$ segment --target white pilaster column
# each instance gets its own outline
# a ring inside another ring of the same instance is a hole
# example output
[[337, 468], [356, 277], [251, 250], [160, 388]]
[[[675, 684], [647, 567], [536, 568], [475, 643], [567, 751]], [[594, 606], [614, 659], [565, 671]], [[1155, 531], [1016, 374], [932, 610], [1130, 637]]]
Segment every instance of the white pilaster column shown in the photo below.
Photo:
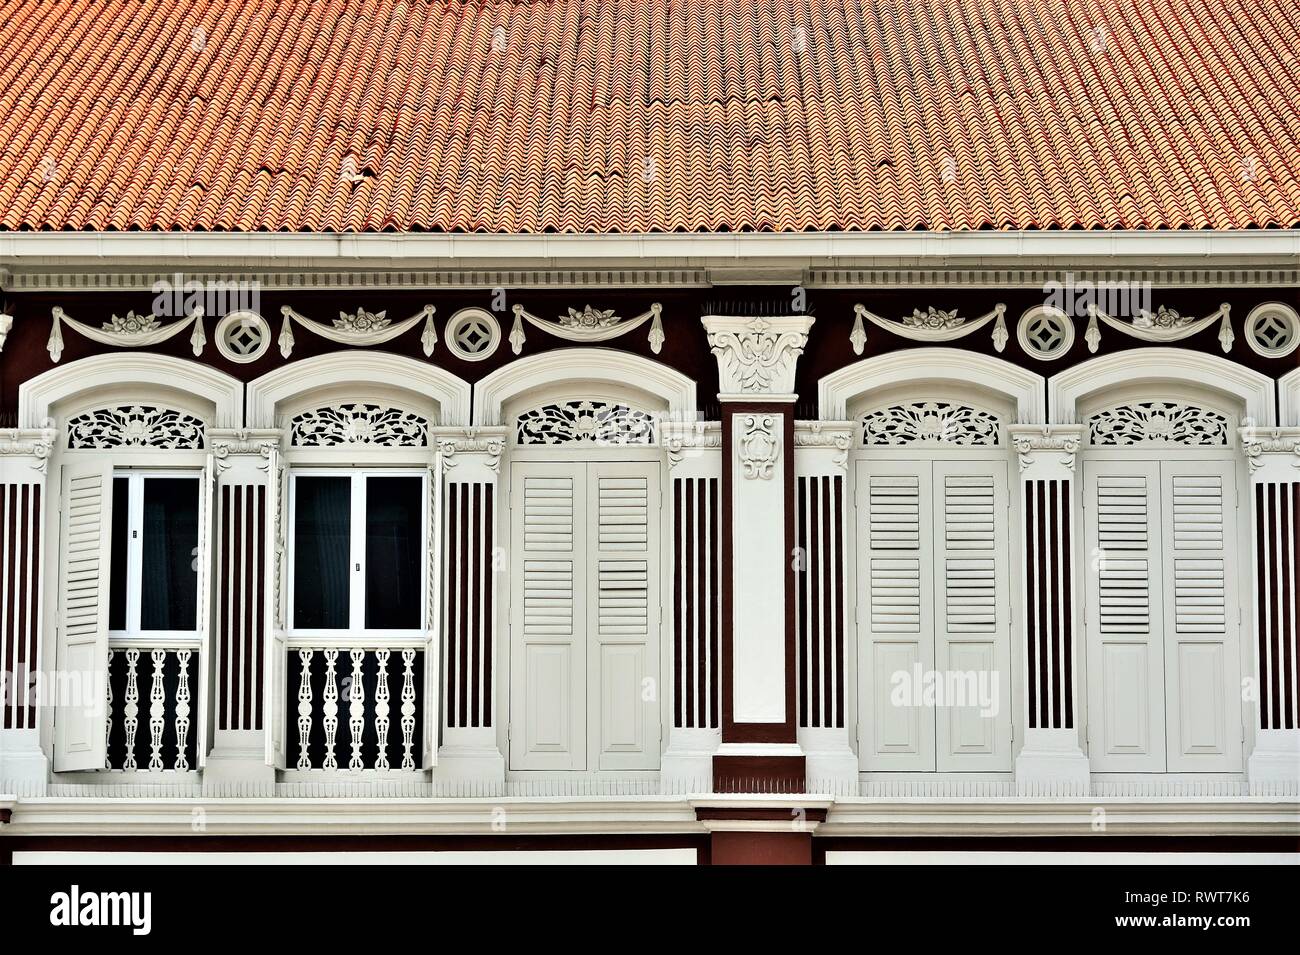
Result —
[[721, 741], [721, 481], [722, 473], [720, 422], [664, 422], [661, 426], [661, 439], [667, 453], [671, 480], [672, 578], [671, 604], [666, 609], [673, 632], [671, 715], [668, 743], [661, 762], [661, 785], [665, 793], [708, 792], [712, 785], [712, 759]]
[[214, 460], [216, 481], [215, 524], [211, 538], [214, 579], [212, 583], [210, 660], [199, 678], [210, 682], [212, 745], [203, 770], [203, 791], [213, 796], [273, 794], [276, 770], [266, 760], [266, 732], [278, 715], [270, 712], [274, 695], [266, 694], [268, 645], [273, 624], [267, 617], [266, 570], [275, 563], [278, 543], [271, 538], [274, 521], [268, 511], [282, 433], [274, 429], [210, 430], [207, 437]]
[[49, 565], [43, 532], [48, 460], [57, 434], [53, 429], [0, 429], [0, 666], [0, 791], [20, 795], [43, 795], [49, 773], [49, 761], [40, 744], [40, 686], [56, 682], [37, 678], [41, 667], [42, 587]]
[[1300, 680], [1297, 676], [1300, 626], [1300, 498], [1300, 427], [1266, 429], [1244, 428], [1240, 430], [1242, 446], [1250, 466], [1251, 566], [1256, 589], [1253, 605], [1257, 715], [1253, 750], [1248, 762], [1248, 777], [1252, 793], [1263, 795], [1295, 795], [1300, 789]]
[[796, 362], [806, 343], [813, 319], [806, 316], [763, 318], [706, 316], [702, 320], [719, 365], [722, 436], [722, 742], [714, 759], [714, 789], [724, 792], [756, 788], [774, 791], [802, 791], [806, 780], [804, 755], [797, 742], [795, 630], [796, 590], [794, 567], [794, 387]]
[[850, 745], [846, 712], [850, 641], [846, 628], [844, 596], [847, 583], [846, 483], [849, 451], [855, 425], [852, 421], [797, 422], [795, 428], [795, 494], [796, 678], [799, 723], [797, 739], [806, 756], [808, 782], [813, 791], [857, 795], [859, 762]]
[[496, 606], [497, 571], [506, 567], [498, 558], [496, 533], [500, 463], [508, 429], [499, 426], [474, 428], [440, 427], [434, 429], [442, 480], [441, 555], [442, 592], [441, 609], [441, 738], [434, 771], [434, 780], [451, 784], [471, 793], [504, 784], [505, 764], [499, 745], [495, 670], [499, 652]]
[[1017, 791], [1025, 795], [1083, 795], [1090, 789], [1089, 761], [1081, 748], [1076, 702], [1080, 654], [1076, 647], [1080, 613], [1074, 564], [1076, 537], [1074, 514], [1076, 465], [1083, 429], [1080, 425], [1012, 425], [1008, 430], [1020, 462], [1019, 489], [1023, 523], [1022, 624], [1024, 668], [1025, 740], [1015, 764]]

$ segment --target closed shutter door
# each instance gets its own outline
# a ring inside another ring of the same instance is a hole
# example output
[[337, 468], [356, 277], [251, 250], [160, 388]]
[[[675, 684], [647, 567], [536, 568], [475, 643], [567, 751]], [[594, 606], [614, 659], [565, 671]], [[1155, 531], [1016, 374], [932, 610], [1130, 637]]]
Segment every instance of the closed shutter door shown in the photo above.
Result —
[[1237, 600], [1234, 572], [1236, 565], [1236, 496], [1233, 465], [1228, 462], [1195, 461], [1162, 463], [1164, 567], [1166, 727], [1169, 772], [1236, 772], [1242, 769]]
[[938, 771], [1007, 771], [1011, 770], [1010, 631], [1008, 564], [1008, 494], [1005, 462], [941, 461], [934, 463], [935, 508], [936, 668], [956, 694], [973, 705], [952, 706], [958, 699], [948, 700], [936, 713]]
[[1085, 532], [1089, 550], [1087, 558], [1088, 679], [1090, 760], [1094, 772], [1161, 772], [1165, 771], [1163, 687], [1164, 677], [1161, 584], [1160, 470], [1151, 462], [1089, 461], [1085, 469]]
[[60, 676], [56, 689], [54, 729], [54, 770], [61, 771], [102, 769], [105, 765], [107, 739], [105, 726], [107, 681], [108, 619], [112, 515], [112, 471], [110, 463], [70, 464], [64, 466], [60, 503], [61, 521], [56, 667]]
[[865, 630], [863, 672], [870, 696], [863, 710], [860, 758], [863, 769], [871, 771], [926, 771], [935, 769], [933, 709], [917, 706], [906, 690], [920, 691], [916, 678], [934, 668], [933, 615], [934, 609], [931, 462], [861, 462], [856, 475], [856, 515], [858, 543], [858, 627]]
[[655, 769], [659, 764], [658, 695], [655, 691], [659, 621], [658, 468], [652, 463], [595, 463], [588, 465], [587, 486], [593, 491], [588, 510], [588, 554], [589, 686], [591, 741], [601, 770]]
[[584, 543], [578, 525], [586, 497], [585, 465], [519, 462], [512, 467], [512, 592], [511, 720], [510, 745], [513, 770], [584, 770], [586, 766], [585, 606], [575, 592], [584, 577]]

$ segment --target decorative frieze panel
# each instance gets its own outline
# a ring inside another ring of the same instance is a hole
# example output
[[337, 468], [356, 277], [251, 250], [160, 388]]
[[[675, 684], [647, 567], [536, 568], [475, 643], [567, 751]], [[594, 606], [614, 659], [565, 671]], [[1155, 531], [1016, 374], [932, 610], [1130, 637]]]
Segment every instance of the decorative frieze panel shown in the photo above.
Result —
[[97, 343], [113, 347], [136, 349], [150, 347], [173, 338], [187, 328], [191, 329], [190, 342], [194, 357], [201, 356], [206, 340], [203, 324], [204, 309], [197, 305], [187, 317], [165, 324], [152, 315], [137, 315], [131, 310], [124, 316], [112, 315], [110, 321], [104, 323], [98, 328], [73, 319], [58, 305], [52, 308], [52, 325], [47, 347], [51, 360], [56, 363], [60, 360], [64, 345], [61, 329], [62, 324]]
[[1224, 302], [1215, 312], [1203, 317], [1184, 316], [1172, 309], [1162, 305], [1154, 312], [1142, 309], [1132, 319], [1119, 319], [1111, 317], [1093, 304], [1088, 304], [1089, 322], [1085, 335], [1090, 352], [1096, 353], [1101, 337], [1099, 321], [1134, 338], [1147, 342], [1165, 344], [1182, 340], [1201, 332], [1215, 322], [1219, 322], [1218, 338], [1223, 352], [1229, 352], [1235, 338], [1229, 317], [1230, 306]]
[[421, 416], [400, 409], [367, 403], [354, 403], [323, 407], [298, 414], [290, 421], [290, 444], [295, 447], [329, 447], [352, 446], [390, 447], [424, 447], [428, 445], [430, 422]]
[[869, 412], [862, 419], [862, 441], [865, 446], [900, 446], [922, 444], [995, 447], [999, 445], [1000, 423], [996, 415], [967, 405], [944, 401], [927, 401], [895, 405]]
[[183, 449], [202, 449], [204, 439], [204, 425], [202, 421], [182, 411], [155, 406], [132, 405], [98, 409], [72, 417], [67, 424], [67, 437], [69, 450], [94, 449], [145, 448], [172, 450]]
[[623, 318], [615, 314], [613, 309], [599, 309], [586, 304], [581, 310], [570, 308], [567, 315], [548, 320], [531, 313], [518, 304], [513, 307], [515, 318], [509, 337], [513, 352], [517, 355], [521, 353], [525, 341], [524, 320], [556, 337], [583, 344], [592, 344], [613, 339], [632, 332], [650, 319], [651, 323], [648, 339], [653, 352], [659, 355], [665, 340], [661, 317], [662, 305], [654, 302], [646, 312], [631, 318]]
[[1008, 340], [1008, 333], [1005, 321], [1005, 304], [998, 302], [990, 312], [978, 318], [969, 318], [959, 315], [956, 309], [945, 310], [930, 306], [924, 310], [917, 308], [909, 315], [893, 320], [884, 318], [872, 312], [861, 304], [855, 305], [855, 320], [849, 337], [855, 354], [862, 355], [867, 338], [863, 318], [897, 335], [916, 341], [933, 344], [951, 341], [968, 336], [994, 320], [993, 343], [998, 352], [1003, 351]]
[[655, 420], [652, 414], [617, 403], [589, 400], [575, 400], [548, 404], [521, 414], [516, 420], [516, 440], [519, 445], [591, 444], [620, 446], [627, 445], [649, 445], [655, 442]]
[[1124, 405], [1094, 414], [1088, 421], [1090, 443], [1096, 446], [1129, 446], [1145, 444], [1174, 444], [1203, 447], [1225, 447], [1229, 445], [1228, 419], [1225, 415], [1192, 404], [1164, 401], [1146, 401]]
[[369, 347], [396, 339], [423, 321], [423, 327], [420, 339], [424, 355], [432, 355], [438, 339], [433, 317], [436, 311], [433, 305], [427, 305], [414, 315], [402, 321], [393, 321], [382, 311], [374, 313], [358, 308], [354, 315], [343, 311], [330, 325], [305, 317], [287, 305], [281, 308], [283, 319], [278, 342], [282, 356], [289, 359], [295, 344], [292, 323], [296, 324], [335, 343], [359, 347]]
[[707, 316], [702, 319], [707, 335], [708, 343], [719, 364], [720, 388], [723, 395], [748, 397], [793, 394], [796, 363], [806, 344], [814, 318], [799, 316], [769, 318], [747, 318]]

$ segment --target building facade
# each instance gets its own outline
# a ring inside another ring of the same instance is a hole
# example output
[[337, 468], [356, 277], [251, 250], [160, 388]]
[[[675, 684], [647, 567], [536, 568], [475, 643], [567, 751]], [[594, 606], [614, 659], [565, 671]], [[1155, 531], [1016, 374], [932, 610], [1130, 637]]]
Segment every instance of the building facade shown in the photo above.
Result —
[[[837, 224], [777, 193], [775, 226], [744, 219], [673, 226], [702, 184], [656, 172], [650, 204], [668, 219], [551, 226], [548, 192], [529, 218], [497, 208], [495, 226], [395, 220], [380, 228], [345, 217], [389, 200], [303, 180], [286, 194], [333, 208], [335, 219], [307, 224], [236, 175], [210, 187], [282, 225], [128, 195], [121, 209], [93, 203], [100, 160], [78, 165], [86, 142], [57, 152], [55, 178], [5, 195], [0, 236], [0, 649], [6, 678], [0, 734], [0, 853], [10, 862], [101, 852], [416, 852], [451, 861], [496, 851], [609, 861], [857, 861], [862, 853], [1057, 840], [1064, 849], [1181, 848], [1228, 838], [1269, 851], [1300, 835], [1300, 679], [1296, 678], [1300, 541], [1300, 206], [1293, 167], [1274, 161], [1267, 214], [1256, 220], [1223, 197], [1221, 218], [1086, 221], [1039, 231], [1048, 214], [1025, 207], [1004, 223], [873, 223], [843, 209]], [[360, 156], [349, 190], [378, 190], [400, 150], [328, 141], [329, 162]], [[231, 40], [210, 54], [229, 62], [254, 49]], [[84, 112], [76, 128], [107, 129], [111, 119]], [[1163, 201], [1158, 181], [1136, 201]]]

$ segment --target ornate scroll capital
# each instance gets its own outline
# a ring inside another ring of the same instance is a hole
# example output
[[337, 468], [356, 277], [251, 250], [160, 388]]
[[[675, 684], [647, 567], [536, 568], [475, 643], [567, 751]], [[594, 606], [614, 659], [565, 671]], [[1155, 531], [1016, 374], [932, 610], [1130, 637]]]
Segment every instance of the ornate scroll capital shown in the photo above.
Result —
[[58, 432], [51, 427], [39, 429], [0, 429], [0, 463], [6, 459], [25, 464], [42, 475], [47, 473], [49, 460]]
[[1300, 427], [1273, 428], [1243, 427], [1238, 429], [1242, 449], [1247, 458], [1253, 481], [1300, 481]]
[[661, 422], [661, 441], [667, 453], [670, 468], [676, 469], [689, 459], [696, 459], [704, 457], [706, 452], [717, 450], [717, 462], [720, 469], [722, 437], [720, 422], [686, 422], [665, 420]]
[[767, 396], [787, 396], [793, 394], [797, 359], [802, 354], [814, 319], [810, 316], [794, 316], [763, 318], [706, 316], [702, 319], [709, 345], [719, 364], [721, 396], [733, 398], [747, 398]]
[[828, 462], [834, 472], [843, 473], [847, 471], [848, 456], [857, 423], [852, 421], [796, 421], [794, 433], [794, 444], [797, 449], [819, 449], [829, 453]]
[[439, 427], [432, 429], [435, 445], [441, 456], [443, 469], [450, 474], [469, 460], [474, 460], [489, 472], [496, 474], [500, 471], [500, 458], [504, 449], [509, 429], [504, 426], [483, 426], [479, 427]]
[[223, 474], [238, 462], [251, 462], [260, 470], [267, 470], [261, 459], [269, 459], [272, 451], [280, 450], [283, 440], [283, 433], [278, 429], [213, 429], [208, 432], [209, 447], [214, 458], [218, 475]]
[[1083, 439], [1084, 429], [1083, 425], [1010, 425], [1007, 430], [1019, 459], [1021, 472], [1033, 469], [1046, 472], [1043, 477], [1052, 477], [1054, 471], [1058, 477], [1068, 477], [1073, 474], [1077, 455]]

